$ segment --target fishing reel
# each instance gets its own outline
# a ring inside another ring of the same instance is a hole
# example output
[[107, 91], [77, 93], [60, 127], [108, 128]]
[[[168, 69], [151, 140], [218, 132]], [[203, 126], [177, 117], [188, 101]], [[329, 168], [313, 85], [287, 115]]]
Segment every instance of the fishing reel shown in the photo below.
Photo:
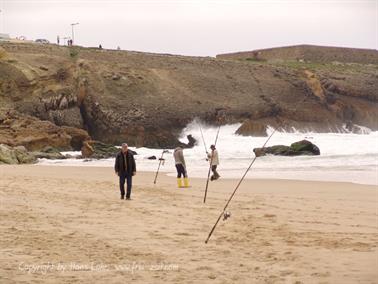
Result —
[[226, 211], [226, 212], [223, 213], [223, 221], [225, 221], [229, 218], [231, 217], [231, 213]]
[[167, 150], [163, 150], [161, 157], [159, 158], [160, 164], [161, 162], [164, 167], [165, 162], [165, 158], [164, 160], [163, 156], [165, 153], [169, 153], [169, 151]]

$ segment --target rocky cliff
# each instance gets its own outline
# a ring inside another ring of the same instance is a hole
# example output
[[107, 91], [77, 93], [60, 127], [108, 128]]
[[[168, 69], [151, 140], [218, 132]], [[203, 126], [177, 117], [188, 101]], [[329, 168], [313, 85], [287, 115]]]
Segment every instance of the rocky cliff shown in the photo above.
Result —
[[[217, 58], [190, 57], [74, 47], [73, 48], [27, 43], [9, 43], [0, 43], [0, 104], [5, 114], [31, 119], [39, 132], [51, 131], [52, 127], [66, 140], [60, 148], [79, 146], [84, 138], [84, 133], [72, 135], [73, 131], [87, 131], [92, 139], [114, 144], [126, 141], [131, 145], [163, 148], [178, 145], [177, 136], [184, 126], [196, 117], [213, 124], [239, 122], [249, 119], [262, 124], [279, 125], [289, 129], [293, 126], [299, 129], [309, 129], [319, 131], [339, 131], [344, 123], [366, 126], [373, 129], [378, 129], [378, 68], [376, 64], [336, 62], [305, 62], [286, 60], [275, 62], [239, 59], [235, 60]], [[16, 138], [19, 129], [11, 129], [3, 122], [8, 120], [4, 117], [0, 124], [0, 143], [4, 143], [4, 131]]]

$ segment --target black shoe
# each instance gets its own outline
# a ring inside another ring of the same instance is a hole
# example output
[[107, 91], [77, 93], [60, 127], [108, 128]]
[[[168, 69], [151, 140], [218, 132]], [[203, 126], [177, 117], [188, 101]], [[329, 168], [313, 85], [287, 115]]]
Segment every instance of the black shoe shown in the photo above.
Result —
[[131, 198], [129, 197], [127, 197], [126, 200], [131, 200]]
[[124, 196], [121, 196], [120, 198], [121, 200], [124, 199]]

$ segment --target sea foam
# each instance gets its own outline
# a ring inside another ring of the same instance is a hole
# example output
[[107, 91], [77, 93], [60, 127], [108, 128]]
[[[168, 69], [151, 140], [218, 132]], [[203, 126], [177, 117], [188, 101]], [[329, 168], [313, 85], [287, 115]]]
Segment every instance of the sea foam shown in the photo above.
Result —
[[[294, 157], [270, 156], [258, 157], [246, 178], [264, 178], [334, 181], [339, 181], [378, 185], [378, 132], [364, 128], [363, 134], [343, 133], [315, 133], [311, 132], [303, 133], [293, 129], [293, 132], [275, 132], [266, 146], [281, 144], [287, 145], [300, 140], [307, 139], [319, 147], [321, 156], [302, 156]], [[217, 143], [220, 160], [219, 172], [223, 178], [240, 178], [243, 174], [254, 157], [253, 149], [262, 146], [268, 137], [245, 137], [234, 134], [240, 124], [221, 126]], [[182, 132], [180, 140], [186, 142], [186, 134], [191, 134], [199, 143], [193, 148], [184, 150], [188, 173], [190, 177], [207, 177], [208, 163], [206, 159], [205, 146], [202, 140], [198, 121], [192, 121]], [[143, 171], [156, 171], [158, 164], [158, 160], [150, 160], [146, 158], [153, 155], [159, 158], [162, 153], [162, 149], [138, 148], [130, 148], [138, 153], [136, 157], [138, 170]], [[92, 160], [71, 159], [61, 160], [50, 160], [40, 159], [38, 164], [81, 166], [99, 166], [112, 167], [115, 159]], [[202, 130], [207, 148], [214, 143], [218, 128], [201, 123]], [[160, 170], [174, 177], [175, 167], [171, 149], [170, 153], [164, 155], [166, 161]], [[268, 128], [268, 135], [272, 132], [274, 128]], [[79, 152], [70, 152], [71, 155], [80, 154]]]

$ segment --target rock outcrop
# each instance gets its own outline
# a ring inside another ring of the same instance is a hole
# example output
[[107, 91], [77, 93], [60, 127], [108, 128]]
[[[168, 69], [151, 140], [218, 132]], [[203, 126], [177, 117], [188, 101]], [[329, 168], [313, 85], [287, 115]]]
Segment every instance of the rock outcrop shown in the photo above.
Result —
[[92, 141], [85, 141], [81, 150], [83, 158], [87, 158], [102, 159], [106, 158], [115, 157], [116, 155], [120, 150], [120, 149], [111, 145], [96, 141], [90, 140]]
[[68, 158], [59, 151], [59, 150], [49, 146], [48, 146], [39, 151], [35, 151], [31, 152], [32, 155], [37, 158], [42, 159], [64, 159]]
[[318, 147], [309, 141], [307, 140], [302, 140], [297, 142], [293, 143], [289, 146], [281, 145], [277, 145], [269, 147], [259, 148], [254, 148], [253, 150], [256, 156], [258, 157], [263, 156], [269, 154], [273, 155], [288, 156], [311, 155], [320, 155], [320, 151]]
[[81, 149], [81, 156], [84, 158], [89, 158], [93, 155], [95, 151], [93, 147], [91, 142], [94, 142], [92, 141], [85, 141], [83, 144], [82, 148]]
[[154, 155], [152, 156], [147, 157], [148, 160], [155, 160], [158, 158]]
[[87, 140], [90, 138], [87, 132], [81, 129], [76, 129], [72, 127], [60, 127], [49, 121], [43, 121], [35, 117], [18, 113], [17, 111], [12, 110], [0, 109], [0, 143], [12, 146], [23, 146], [30, 151], [39, 151], [48, 146], [56, 148], [60, 150], [80, 150], [83, 141]]
[[236, 130], [235, 134], [246, 136], [263, 137], [267, 136], [267, 126], [261, 123], [255, 122], [248, 119], [249, 120], [245, 120], [240, 127]]
[[29, 164], [37, 162], [37, 158], [26, 150], [26, 148], [22, 146], [12, 147], [9, 146], [4, 144], [0, 144], [0, 164]]
[[[116, 156], [116, 155], [120, 150], [120, 148], [114, 147], [115, 146], [109, 144], [103, 143], [99, 141], [89, 140], [91, 141], [85, 141], [81, 149], [82, 157], [85, 158], [99, 159], [112, 158]], [[133, 155], [137, 155], [137, 152], [134, 151], [130, 149], [128, 149]]]

